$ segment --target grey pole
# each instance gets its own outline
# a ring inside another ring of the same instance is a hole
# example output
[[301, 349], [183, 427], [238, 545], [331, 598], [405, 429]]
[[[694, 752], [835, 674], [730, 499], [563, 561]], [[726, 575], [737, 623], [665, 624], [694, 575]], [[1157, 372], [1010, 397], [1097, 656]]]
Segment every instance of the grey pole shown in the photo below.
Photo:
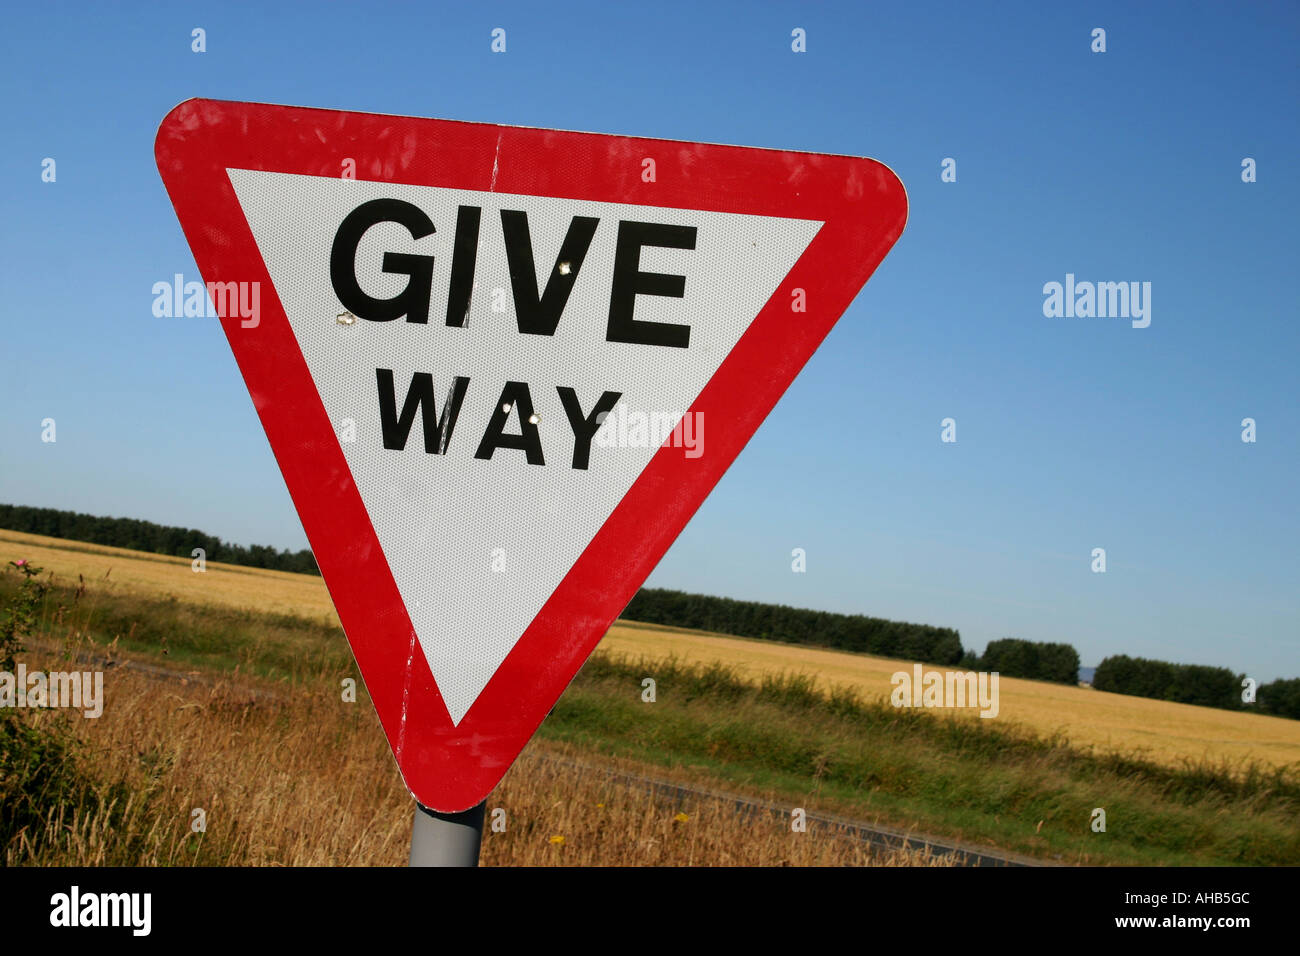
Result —
[[430, 810], [417, 802], [411, 839], [410, 866], [452, 867], [475, 867], [478, 863], [486, 805], [485, 801], [468, 810], [449, 814]]

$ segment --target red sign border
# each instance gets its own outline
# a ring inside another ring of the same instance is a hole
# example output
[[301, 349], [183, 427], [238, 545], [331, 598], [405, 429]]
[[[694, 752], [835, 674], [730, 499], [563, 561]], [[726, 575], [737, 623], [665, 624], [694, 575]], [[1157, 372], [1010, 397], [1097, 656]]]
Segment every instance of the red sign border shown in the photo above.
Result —
[[[262, 104], [193, 99], [181, 103], [162, 120], [155, 143], [156, 163], [205, 282], [258, 281], [262, 289], [260, 324], [246, 329], [236, 314], [221, 321], [407, 786], [423, 806], [443, 812], [465, 811], [487, 797], [603, 636], [902, 233], [907, 217], [907, 195], [896, 174], [875, 159]], [[333, 429], [226, 172], [233, 168], [339, 178], [345, 158], [355, 161], [355, 178], [412, 185], [818, 220], [822, 228], [692, 405], [711, 423], [706, 454], [689, 460], [678, 449], [660, 448], [457, 726], [452, 725]], [[807, 312], [792, 311], [793, 290], [803, 288]], [[643, 180], [644, 158], [654, 159], [654, 181]]]

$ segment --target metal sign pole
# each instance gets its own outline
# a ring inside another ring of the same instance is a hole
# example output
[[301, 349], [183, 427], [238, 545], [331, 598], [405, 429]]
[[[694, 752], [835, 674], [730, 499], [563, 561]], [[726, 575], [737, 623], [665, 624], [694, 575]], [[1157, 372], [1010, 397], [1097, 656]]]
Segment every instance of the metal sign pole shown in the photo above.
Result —
[[485, 800], [469, 810], [448, 814], [430, 810], [417, 802], [411, 839], [410, 866], [454, 867], [475, 867], [478, 863], [486, 805]]

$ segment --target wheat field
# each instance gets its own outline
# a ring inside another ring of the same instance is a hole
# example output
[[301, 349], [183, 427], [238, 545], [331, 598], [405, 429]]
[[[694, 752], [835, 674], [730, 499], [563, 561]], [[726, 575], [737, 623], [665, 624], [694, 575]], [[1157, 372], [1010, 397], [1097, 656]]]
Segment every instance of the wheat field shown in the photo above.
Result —
[[337, 624], [338, 618], [323, 581], [317, 576], [207, 562], [204, 574], [194, 573], [191, 559], [152, 554], [120, 548], [66, 540], [0, 529], [0, 557], [5, 561], [25, 558], [66, 582], [76, 580], [79, 574], [98, 588], [111, 588], [121, 593], [155, 596], [176, 596], [177, 600], [290, 614], [317, 620], [326, 617]]
[[[1206, 758], [1235, 762], [1256, 761], [1278, 767], [1300, 763], [1300, 721], [1105, 693], [1085, 688], [1006, 678], [1000, 680], [1000, 713], [996, 720], [1020, 723], [1042, 734], [1062, 734], [1077, 746], [1130, 752], [1170, 766]], [[5, 561], [24, 557], [67, 581], [81, 575], [98, 586], [147, 595], [173, 595], [180, 600], [338, 620], [324, 585], [318, 577], [211, 563], [204, 574], [193, 573], [189, 560], [0, 530], [0, 555]], [[757, 679], [766, 674], [794, 672], [811, 675], [824, 685], [849, 685], [867, 697], [888, 697], [892, 673], [912, 670], [911, 662], [619, 621], [602, 640], [601, 648], [612, 653], [703, 663], [716, 661], [732, 665]], [[969, 719], [980, 719], [972, 709]]]

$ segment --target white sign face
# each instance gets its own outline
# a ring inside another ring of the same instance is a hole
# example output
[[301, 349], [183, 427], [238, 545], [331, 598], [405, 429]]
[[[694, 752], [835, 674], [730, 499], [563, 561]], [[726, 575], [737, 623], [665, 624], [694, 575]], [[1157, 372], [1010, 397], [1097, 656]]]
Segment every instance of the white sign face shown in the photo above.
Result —
[[500, 665], [666, 439], [688, 458], [706, 453], [710, 423], [684, 414], [815, 237], [822, 221], [505, 194], [229, 168], [229, 178], [352, 474], [321, 474], [321, 483], [354, 482], [383, 551], [366, 559], [388, 563], [413, 627], [411, 654], [422, 652], [452, 719], [458, 725]]
[[425, 808], [457, 813], [485, 800], [618, 616], [903, 232], [907, 193], [887, 166], [867, 158], [194, 98], [176, 106], [161, 123], [154, 147], [158, 166], [305, 531], [404, 781]]

